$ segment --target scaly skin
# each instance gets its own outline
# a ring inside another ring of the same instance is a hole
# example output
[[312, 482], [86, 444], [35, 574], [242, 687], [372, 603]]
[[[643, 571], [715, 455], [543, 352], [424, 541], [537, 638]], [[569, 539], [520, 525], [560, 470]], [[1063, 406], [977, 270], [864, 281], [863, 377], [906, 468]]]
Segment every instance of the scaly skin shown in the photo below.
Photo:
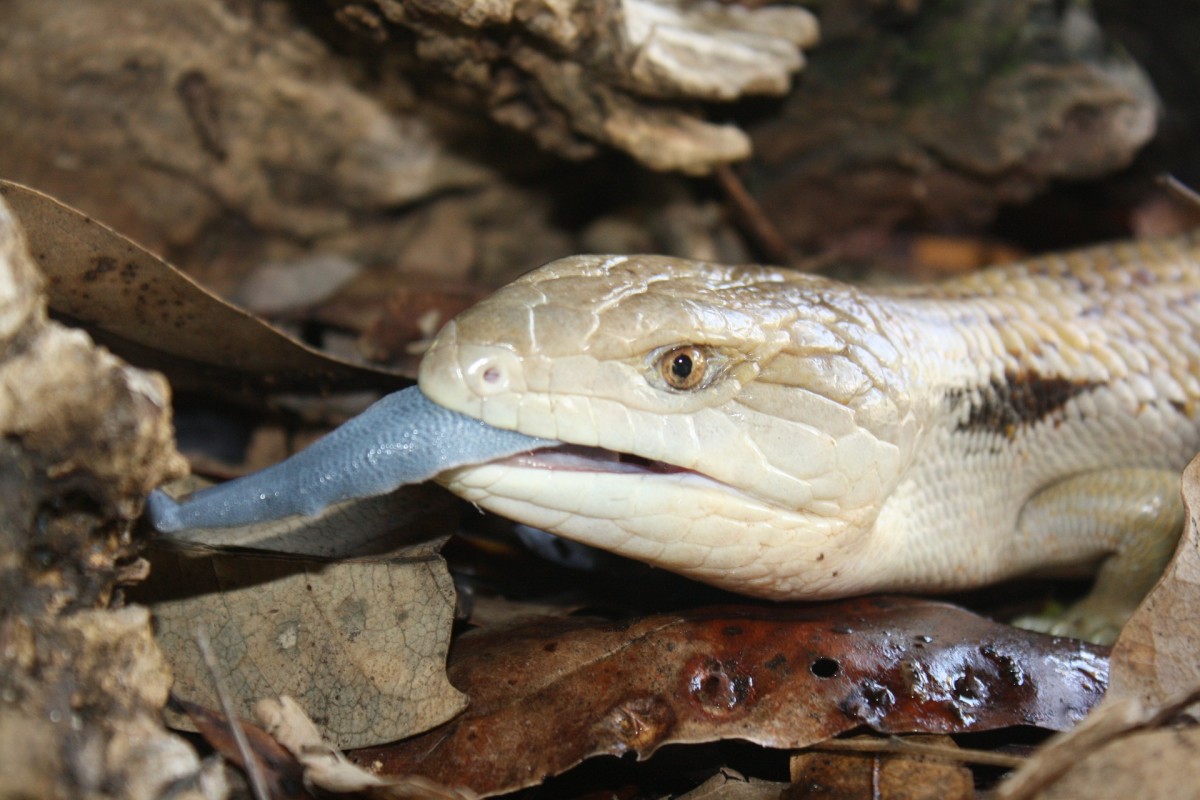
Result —
[[[1168, 554], [1181, 522], [1177, 475], [1200, 446], [1200, 236], [1095, 248], [986, 271], [937, 286], [893, 290], [865, 289], [778, 269], [725, 267], [662, 257], [574, 257], [551, 263], [504, 288], [445, 327], [421, 363], [420, 387], [435, 402], [504, 429], [676, 465], [682, 472], [562, 457], [551, 450], [453, 470], [440, 478], [455, 492], [502, 515], [736, 591], [771, 598], [826, 598], [879, 590], [939, 591], [976, 586], [1014, 575], [1106, 563], [1103, 573], [1115, 573], [1062, 629], [1109, 639]], [[709, 364], [696, 388], [669, 387], [660, 359], [696, 344]]]

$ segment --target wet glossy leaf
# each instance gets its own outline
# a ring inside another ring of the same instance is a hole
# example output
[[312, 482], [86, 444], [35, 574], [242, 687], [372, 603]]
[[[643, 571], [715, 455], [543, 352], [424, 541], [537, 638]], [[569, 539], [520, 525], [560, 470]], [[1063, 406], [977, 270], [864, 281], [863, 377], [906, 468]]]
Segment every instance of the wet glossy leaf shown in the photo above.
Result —
[[25, 229], [33, 257], [47, 277], [51, 309], [90, 328], [103, 342], [140, 365], [161, 369], [175, 382], [206, 386], [282, 389], [292, 386], [311, 392], [329, 386], [387, 388], [402, 385], [396, 375], [339, 361], [293, 339], [212, 294], [141, 246], [81, 213], [31, 188], [0, 180], [0, 195], [9, 203]]
[[388, 741], [427, 729], [450, 718], [464, 706], [465, 698], [447, 682], [442, 665], [449, 642], [454, 605], [453, 584], [434, 543], [411, 548], [407, 555], [386, 560], [352, 560], [332, 562], [243, 551], [217, 551], [192, 546], [154, 552], [151, 579], [137, 590], [136, 597], [151, 602], [156, 619], [158, 640], [175, 673], [174, 693], [184, 699], [216, 708], [214, 686], [193, 642], [197, 626], [205, 627], [238, 714], [249, 717], [258, 698], [293, 695], [322, 726], [326, 738], [345, 748]]
[[899, 598], [875, 598], [800, 608], [720, 608], [617, 624], [578, 620], [536, 623], [513, 631], [472, 633], [456, 643], [450, 670], [451, 681], [471, 697], [468, 712], [446, 725], [403, 743], [356, 752], [359, 763], [381, 763], [384, 773], [424, 775], [442, 783], [468, 786], [481, 794], [501, 793], [537, 783], [591, 755], [635, 753], [644, 758], [662, 745], [739, 738], [774, 747], [799, 748], [861, 725], [887, 732], [964, 732], [1021, 724], [1063, 729], [1079, 721], [1103, 694], [1108, 669], [1104, 649], [1077, 641], [1040, 636], [988, 621], [949, 605]]

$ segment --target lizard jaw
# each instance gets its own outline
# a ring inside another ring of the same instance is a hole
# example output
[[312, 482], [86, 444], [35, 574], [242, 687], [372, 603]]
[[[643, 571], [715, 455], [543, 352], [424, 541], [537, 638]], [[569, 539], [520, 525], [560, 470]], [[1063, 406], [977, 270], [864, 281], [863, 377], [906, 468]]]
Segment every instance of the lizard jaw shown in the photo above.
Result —
[[593, 447], [565, 444], [555, 447], [545, 448], [500, 459], [491, 463], [506, 466], [557, 471], [595, 472], [637, 474], [642, 473], [667, 474], [684, 473], [701, 474], [694, 471], [665, 462], [648, 459], [640, 456]]

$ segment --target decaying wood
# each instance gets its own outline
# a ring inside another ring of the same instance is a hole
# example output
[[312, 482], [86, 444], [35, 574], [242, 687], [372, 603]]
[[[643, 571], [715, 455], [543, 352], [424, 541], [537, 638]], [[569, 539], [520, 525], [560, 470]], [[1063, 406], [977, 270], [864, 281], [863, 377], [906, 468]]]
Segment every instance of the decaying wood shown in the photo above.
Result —
[[224, 792], [220, 776], [203, 767], [191, 747], [164, 729], [159, 715], [172, 679], [154, 640], [147, 610], [136, 608], [106, 611], [119, 581], [143, 573], [130, 529], [146, 493], [163, 480], [183, 473], [185, 466], [173, 447], [167, 386], [162, 378], [124, 365], [80, 333], [47, 320], [41, 280], [11, 212], [0, 199], [0, 475], [0, 696], [0, 771], [6, 796], [153, 798], [178, 781], [185, 797], [220, 797]]

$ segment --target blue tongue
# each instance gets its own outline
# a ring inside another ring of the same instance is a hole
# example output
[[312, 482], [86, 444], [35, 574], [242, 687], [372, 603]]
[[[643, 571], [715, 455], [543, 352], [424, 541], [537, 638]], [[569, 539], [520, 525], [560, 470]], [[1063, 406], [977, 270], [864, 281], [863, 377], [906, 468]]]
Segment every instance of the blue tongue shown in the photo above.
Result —
[[147, 500], [145, 513], [152, 527], [165, 534], [195, 528], [228, 528], [275, 520], [294, 515], [315, 515], [329, 506], [349, 500], [386, 494], [405, 484], [421, 483], [455, 467], [487, 462], [523, 452], [554, 446], [559, 443], [500, 429], [432, 403], [416, 386], [388, 395], [351, 420], [287, 460], [256, 473], [197, 492], [177, 502], [158, 489]]

